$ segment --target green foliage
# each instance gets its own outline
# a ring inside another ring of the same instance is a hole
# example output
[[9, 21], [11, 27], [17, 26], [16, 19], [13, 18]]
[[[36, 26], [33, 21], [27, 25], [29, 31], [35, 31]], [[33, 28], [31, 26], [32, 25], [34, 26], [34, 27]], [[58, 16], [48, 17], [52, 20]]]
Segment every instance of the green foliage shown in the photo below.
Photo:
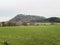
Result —
[[60, 18], [56, 17], [51, 17], [49, 18], [45, 18], [33, 20], [30, 21], [33, 22], [49, 22], [53, 23], [56, 22], [60, 22]]
[[49, 20], [47, 21], [52, 22], [60, 22], [60, 18], [56, 17], [51, 17], [47, 19]]
[[[25, 26], [13, 27], [15, 26], [11, 27], [0, 27], [0, 42], [4, 42], [4, 40], [7, 40], [8, 43], [9, 41], [9, 45], [60, 45], [60, 26], [56, 25], [52, 25], [54, 26]], [[4, 45], [2, 44], [0, 43], [0, 45]]]
[[16, 26], [16, 23], [12, 22], [7, 22], [6, 25], [9, 26]]
[[22, 22], [22, 25], [27, 26], [27, 22]]
[[5, 22], [1, 22], [2, 25], [0, 25], [4, 27], [5, 26]]

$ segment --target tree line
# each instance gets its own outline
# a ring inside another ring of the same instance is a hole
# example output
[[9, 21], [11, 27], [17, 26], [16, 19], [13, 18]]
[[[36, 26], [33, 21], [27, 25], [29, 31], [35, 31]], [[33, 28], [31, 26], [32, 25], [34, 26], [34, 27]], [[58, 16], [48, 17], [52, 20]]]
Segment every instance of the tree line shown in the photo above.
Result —
[[56, 17], [51, 17], [49, 18], [43, 19], [31, 20], [31, 22], [60, 22], [60, 18]]

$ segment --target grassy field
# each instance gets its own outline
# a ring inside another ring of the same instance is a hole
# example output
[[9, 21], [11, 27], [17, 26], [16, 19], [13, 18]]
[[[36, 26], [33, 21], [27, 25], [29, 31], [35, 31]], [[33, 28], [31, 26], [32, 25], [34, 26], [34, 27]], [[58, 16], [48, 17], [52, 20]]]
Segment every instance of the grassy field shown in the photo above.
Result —
[[49, 26], [25, 26], [11, 27], [0, 27], [0, 45], [3, 45], [3, 42], [6, 41], [10, 44], [8, 45], [60, 45], [60, 26], [58, 25], [53, 25], [55, 26], [51, 25]]

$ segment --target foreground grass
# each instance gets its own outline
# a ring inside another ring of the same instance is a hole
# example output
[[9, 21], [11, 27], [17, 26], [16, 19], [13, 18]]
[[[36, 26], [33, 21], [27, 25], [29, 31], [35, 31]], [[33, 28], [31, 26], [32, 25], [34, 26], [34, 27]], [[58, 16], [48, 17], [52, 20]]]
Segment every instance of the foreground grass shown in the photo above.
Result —
[[2, 43], [6, 40], [9, 44], [10, 45], [60, 45], [60, 26], [21, 26], [17, 27], [0, 27], [0, 42], [1, 42], [0, 45], [4, 45], [2, 44], [1, 43]]

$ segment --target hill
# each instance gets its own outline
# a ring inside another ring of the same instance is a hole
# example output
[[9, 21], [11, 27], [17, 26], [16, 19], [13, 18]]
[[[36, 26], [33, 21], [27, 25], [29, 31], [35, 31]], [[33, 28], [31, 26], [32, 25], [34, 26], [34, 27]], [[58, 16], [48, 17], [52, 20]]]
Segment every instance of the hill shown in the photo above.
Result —
[[42, 16], [38, 16], [30, 15], [19, 14], [10, 20], [8, 21], [11, 22], [34, 22], [31, 20], [35, 20], [42, 19], [40, 20], [45, 19], [46, 19], [46, 18]]

